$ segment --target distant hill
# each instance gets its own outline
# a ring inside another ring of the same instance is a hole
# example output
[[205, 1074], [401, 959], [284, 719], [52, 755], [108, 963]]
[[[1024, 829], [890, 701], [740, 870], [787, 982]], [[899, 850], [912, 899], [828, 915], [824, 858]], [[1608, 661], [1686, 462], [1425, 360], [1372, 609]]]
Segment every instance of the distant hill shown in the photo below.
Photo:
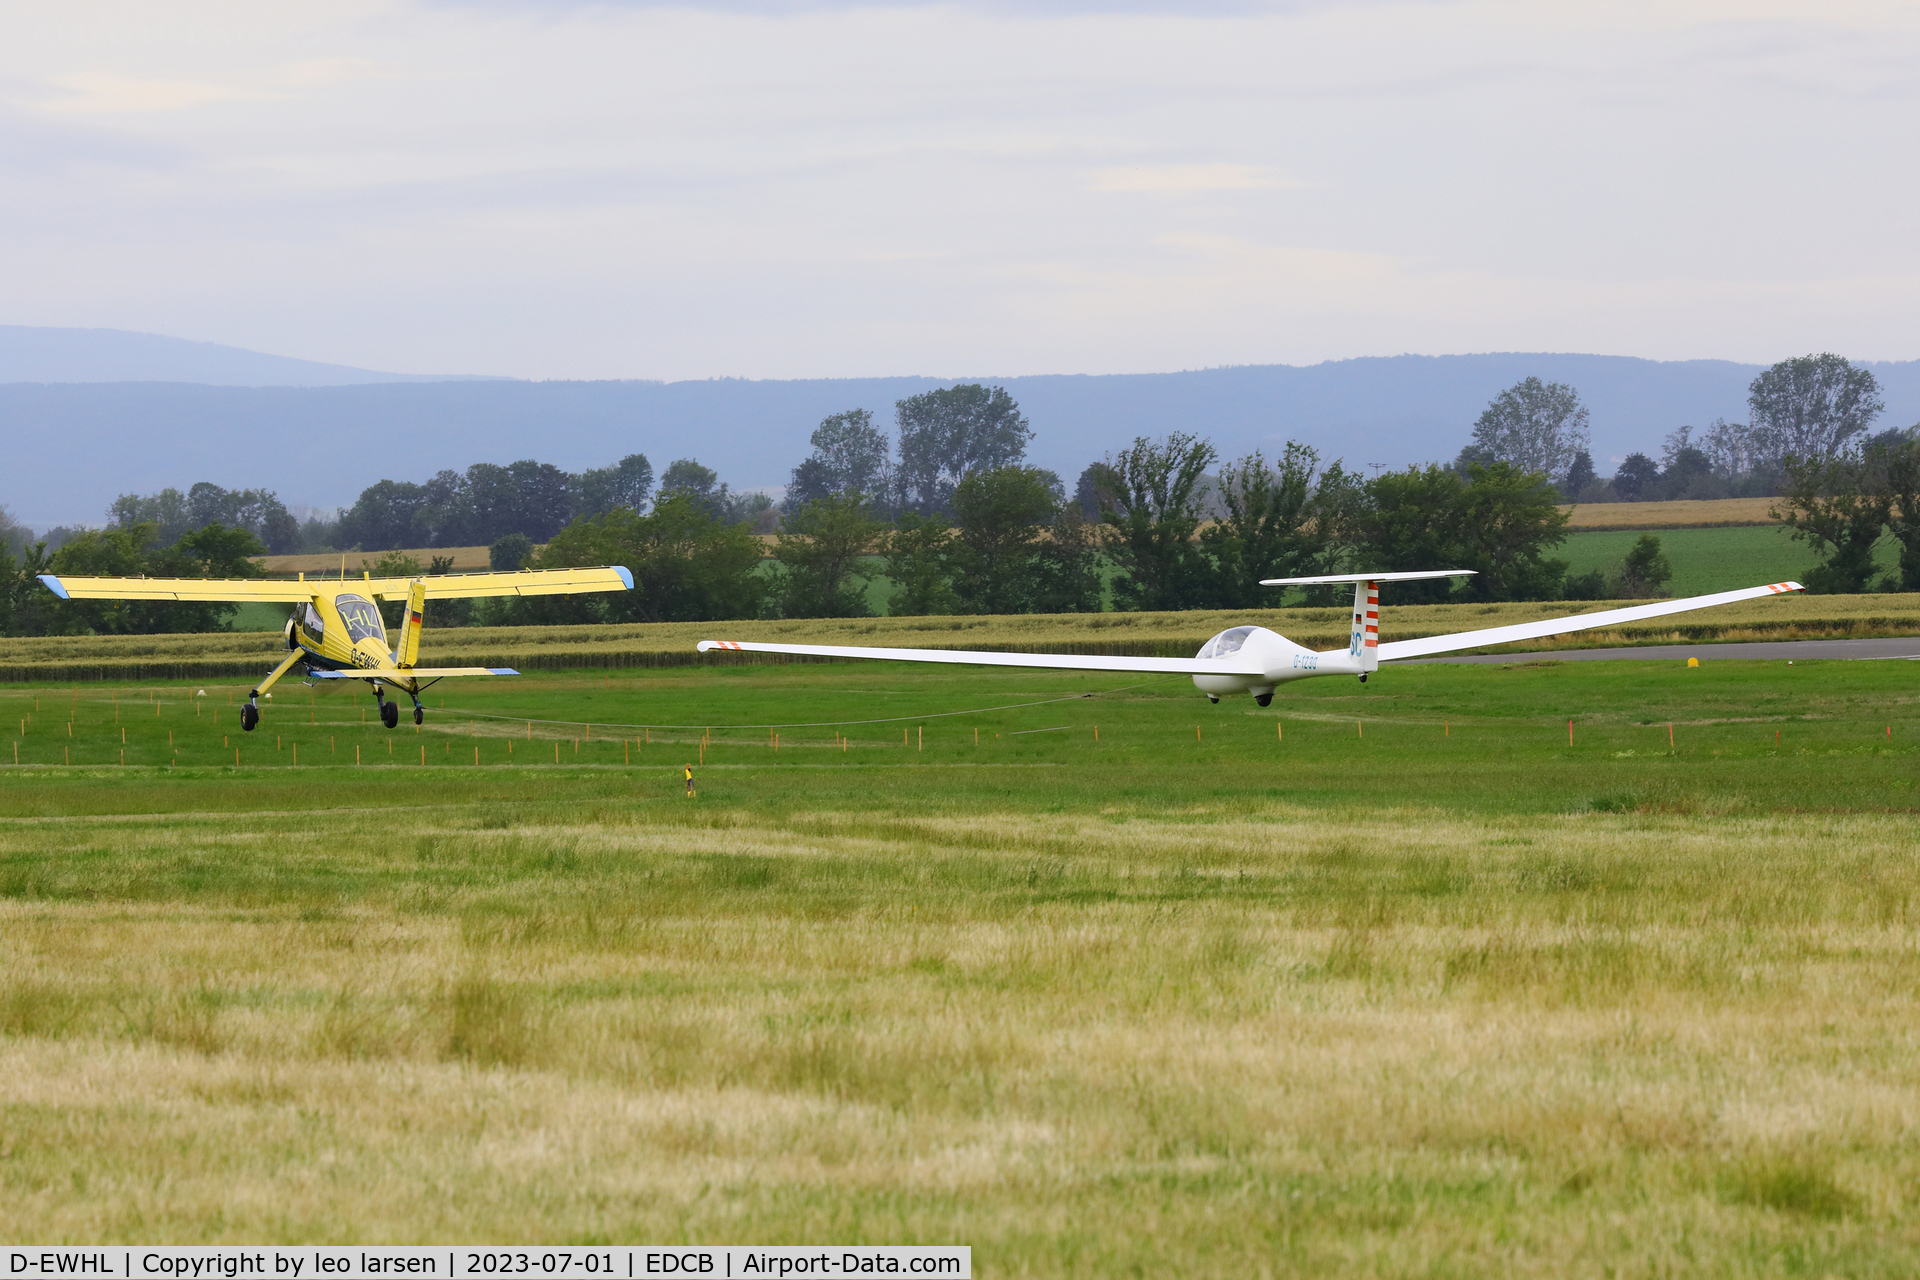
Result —
[[[1303, 367], [1275, 365], [1133, 375], [656, 382], [411, 381], [328, 386], [227, 386], [164, 382], [20, 383], [0, 386], [0, 425], [9, 453], [0, 478], [0, 501], [31, 526], [99, 520], [116, 494], [208, 480], [230, 487], [266, 486], [292, 505], [341, 506], [380, 478], [423, 480], [438, 469], [532, 457], [574, 470], [644, 451], [660, 470], [674, 458], [697, 457], [737, 488], [781, 485], [808, 449], [808, 436], [822, 417], [852, 407], [870, 408], [890, 429], [894, 400], [956, 381], [998, 382], [1018, 399], [1036, 431], [1031, 459], [1071, 481], [1085, 464], [1142, 436], [1186, 429], [1211, 438], [1229, 458], [1258, 447], [1272, 455], [1291, 437], [1356, 466], [1450, 459], [1468, 440], [1475, 417], [1497, 392], [1529, 374], [1573, 384], [1591, 409], [1595, 459], [1603, 473], [1633, 449], [1655, 453], [1674, 426], [1745, 417], [1746, 388], [1759, 366], [1720, 361], [1655, 362], [1623, 356], [1506, 354], [1364, 358]], [[1888, 400], [1887, 426], [1920, 422], [1920, 362], [1875, 364]]]
[[0, 383], [178, 382], [220, 386], [338, 386], [376, 383], [445, 381], [446, 377], [387, 373], [260, 353], [235, 347], [121, 330], [10, 326], [0, 325]]

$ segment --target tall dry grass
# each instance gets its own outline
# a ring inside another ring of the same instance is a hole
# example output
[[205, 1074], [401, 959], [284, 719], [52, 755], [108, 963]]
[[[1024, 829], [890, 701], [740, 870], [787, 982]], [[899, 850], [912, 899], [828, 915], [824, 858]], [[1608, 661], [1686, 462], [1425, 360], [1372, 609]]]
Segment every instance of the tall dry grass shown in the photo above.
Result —
[[1590, 810], [1541, 819], [1205, 800], [1187, 811], [1049, 812], [940, 804], [768, 814], [675, 801], [581, 812], [513, 805], [399, 814], [340, 809], [125, 821], [38, 818], [0, 823], [0, 1081], [6, 1116], [0, 1230], [12, 1239], [970, 1241], [984, 1274], [1778, 1274], [1902, 1274], [1920, 1262], [1920, 1059], [1910, 1049], [1920, 1003], [1920, 873], [1905, 815], [1712, 817]]

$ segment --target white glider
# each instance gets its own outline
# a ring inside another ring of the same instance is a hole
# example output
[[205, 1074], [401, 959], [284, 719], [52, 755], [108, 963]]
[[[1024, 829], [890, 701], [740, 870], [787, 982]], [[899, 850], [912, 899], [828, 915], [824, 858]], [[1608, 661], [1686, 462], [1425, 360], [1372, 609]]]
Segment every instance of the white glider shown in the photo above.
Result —
[[1265, 586], [1354, 584], [1351, 637], [1346, 650], [1311, 651], [1266, 628], [1252, 625], [1229, 628], [1210, 639], [1192, 659], [1075, 655], [721, 641], [700, 641], [698, 651], [751, 652], [795, 655], [1053, 669], [1185, 674], [1215, 703], [1222, 694], [1248, 692], [1261, 707], [1269, 705], [1279, 684], [1312, 676], [1356, 675], [1363, 683], [1381, 662], [1471, 649], [1598, 628], [1803, 590], [1801, 584], [1790, 582], [1412, 640], [1381, 643], [1378, 639], [1378, 592], [1380, 583], [1466, 576], [1476, 571], [1453, 570], [1339, 575], [1263, 580]]

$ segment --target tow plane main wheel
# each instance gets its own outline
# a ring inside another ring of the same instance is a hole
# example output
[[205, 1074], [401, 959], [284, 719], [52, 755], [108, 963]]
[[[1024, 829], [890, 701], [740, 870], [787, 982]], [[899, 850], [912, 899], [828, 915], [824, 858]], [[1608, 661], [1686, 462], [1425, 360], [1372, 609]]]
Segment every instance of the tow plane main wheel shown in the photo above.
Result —
[[381, 709], [381, 719], [385, 727], [392, 729], [398, 725], [399, 709], [397, 702], [383, 702]]
[[243, 730], [247, 732], [253, 731], [259, 722], [260, 714], [257, 706], [251, 703], [244, 703], [240, 709], [240, 717]]

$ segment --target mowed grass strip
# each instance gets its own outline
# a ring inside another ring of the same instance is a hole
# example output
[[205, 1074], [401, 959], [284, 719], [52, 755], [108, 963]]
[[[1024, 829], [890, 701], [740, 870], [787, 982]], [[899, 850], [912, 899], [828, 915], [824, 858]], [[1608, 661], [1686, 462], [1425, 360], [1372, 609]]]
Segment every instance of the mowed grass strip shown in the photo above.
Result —
[[[670, 666], [735, 666], [767, 657], [696, 653], [705, 639], [1189, 657], [1207, 638], [1233, 625], [1263, 624], [1309, 647], [1336, 648], [1346, 644], [1351, 617], [1344, 607], [1140, 613], [790, 620], [493, 628], [434, 628], [429, 604], [421, 663], [504, 666], [530, 671]], [[260, 678], [285, 654], [277, 639], [254, 631], [174, 635], [0, 638], [0, 680], [18, 682]], [[1722, 640], [1857, 637], [1920, 634], [1920, 595], [1905, 593], [1818, 597], [1796, 593], [1609, 629], [1532, 642], [1517, 649]], [[1760, 539], [1788, 546], [1778, 529], [1686, 530], [1701, 543], [1678, 542], [1673, 549], [1686, 592], [1786, 580], [1797, 564], [1760, 546], [1720, 547], [1712, 538]], [[1381, 637], [1407, 639], [1601, 610], [1645, 601], [1382, 606]], [[1581, 534], [1568, 543], [1578, 568], [1603, 567], [1622, 554], [1638, 534]], [[1730, 573], [1716, 559], [1748, 566]]]
[[[1111, 689], [1082, 675], [827, 667], [642, 672], [469, 685], [422, 730], [359, 729], [354, 699], [275, 700], [239, 767], [155, 759], [194, 731], [239, 738], [224, 706], [193, 714], [180, 686], [0, 693], [32, 749], [70, 723], [90, 762], [0, 767], [0, 1069], [6, 1118], [0, 1228], [17, 1240], [967, 1241], [984, 1271], [1018, 1274], [1605, 1274], [1654, 1272], [1904, 1274], [1914, 1269], [1920, 1070], [1909, 1044], [1916, 1014], [1915, 699], [1900, 663], [1431, 667], [1290, 686], [1266, 713], [1244, 699], [1211, 708], [1180, 681]], [[442, 762], [291, 765], [290, 744], [319, 732]], [[599, 722], [706, 724], [636, 748]], [[942, 720], [936, 714], [1057, 697], [1065, 702]], [[770, 736], [754, 727], [772, 718], [838, 725]], [[501, 753], [480, 768], [443, 761], [474, 744]], [[706, 751], [689, 801], [677, 770]]]

